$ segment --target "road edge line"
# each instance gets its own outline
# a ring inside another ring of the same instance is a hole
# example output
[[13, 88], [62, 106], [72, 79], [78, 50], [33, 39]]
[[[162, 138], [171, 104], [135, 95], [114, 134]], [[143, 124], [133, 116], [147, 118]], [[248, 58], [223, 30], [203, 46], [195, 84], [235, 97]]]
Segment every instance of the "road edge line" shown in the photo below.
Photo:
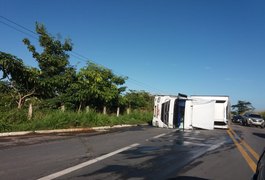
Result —
[[24, 131], [10, 132], [6, 132], [0, 133], [0, 137], [18, 136], [26, 135], [31, 134], [44, 134], [61, 133], [68, 133], [77, 132], [90, 131], [92, 130], [96, 131], [107, 130], [115, 128], [124, 128], [129, 127], [144, 126], [148, 126], [147, 122], [142, 124], [125, 124], [110, 126], [92, 127], [77, 128], [61, 129], [43, 130], [38, 130]]
[[72, 172], [80, 169], [95, 163], [100, 161], [117, 154], [124, 151], [128, 150], [132, 148], [140, 145], [139, 143], [135, 143], [125, 147], [112, 152], [98, 157], [87, 161], [82, 163], [65, 169], [60, 171], [38, 179], [36, 180], [50, 180], [63, 176]]

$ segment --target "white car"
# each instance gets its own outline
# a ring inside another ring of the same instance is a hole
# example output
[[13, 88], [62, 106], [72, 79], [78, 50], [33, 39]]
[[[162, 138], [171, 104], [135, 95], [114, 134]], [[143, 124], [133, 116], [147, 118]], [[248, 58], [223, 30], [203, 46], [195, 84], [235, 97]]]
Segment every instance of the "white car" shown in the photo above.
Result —
[[248, 113], [247, 113], [243, 115], [243, 125], [250, 125], [261, 126], [259, 127], [264, 128], [265, 122], [263, 118], [258, 114]]

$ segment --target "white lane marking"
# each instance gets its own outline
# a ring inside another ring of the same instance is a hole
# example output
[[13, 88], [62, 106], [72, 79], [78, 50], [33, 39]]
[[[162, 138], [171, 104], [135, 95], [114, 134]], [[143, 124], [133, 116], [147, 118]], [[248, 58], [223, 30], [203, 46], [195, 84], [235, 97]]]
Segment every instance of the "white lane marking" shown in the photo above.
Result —
[[183, 144], [185, 145], [189, 145], [202, 146], [210, 146], [208, 144], [198, 143], [186, 141], [184, 141]]
[[202, 138], [190, 137], [184, 137], [185, 139], [196, 140], [201, 140], [199, 141], [206, 140]]
[[101, 156], [96, 158], [82, 163], [77, 165], [63, 170], [52, 174], [38, 179], [39, 180], [51, 180], [62, 176], [70, 173], [77, 170], [85, 167], [102, 160], [112, 156], [119, 153], [127, 150], [137, 146], [141, 144], [136, 143], [125, 147], [112, 152]]
[[153, 137], [153, 139], [156, 139], [166, 135], [165, 133], [158, 135]]
[[207, 152], [210, 151], [214, 150], [220, 147], [224, 144], [226, 143], [224, 141], [219, 143], [215, 145], [214, 145], [207, 149]]
[[207, 153], [208, 152], [212, 151], [218, 148], [224, 144], [225, 144], [225, 142], [221, 142], [217, 144], [210, 147], [204, 151], [201, 151], [192, 155], [191, 154], [191, 159], [193, 159], [193, 160], [200, 157], [201, 156]]

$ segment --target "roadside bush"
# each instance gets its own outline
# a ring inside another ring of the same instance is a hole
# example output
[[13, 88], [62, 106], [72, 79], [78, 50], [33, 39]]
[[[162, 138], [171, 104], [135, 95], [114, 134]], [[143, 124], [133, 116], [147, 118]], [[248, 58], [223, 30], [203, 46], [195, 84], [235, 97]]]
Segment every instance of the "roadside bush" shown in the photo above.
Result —
[[11, 124], [15, 124], [19, 123], [18, 124], [22, 122], [27, 121], [27, 112], [24, 110], [17, 109], [13, 109], [8, 111], [9, 110], [3, 111], [1, 113], [1, 121], [7, 122]]
[[138, 111], [133, 111], [131, 114], [122, 116], [124, 123], [132, 124], [143, 123], [150, 123], [150, 122], [152, 119], [152, 114], [153, 116], [152, 112]]
[[115, 114], [109, 115], [104, 115], [96, 112], [92, 110], [88, 112], [80, 112], [80, 113], [73, 111], [67, 111], [63, 112], [59, 110], [42, 109], [42, 110], [38, 109], [34, 111], [32, 120], [27, 120], [27, 110], [21, 110], [13, 109], [13, 110], [2, 112], [2, 115], [0, 119], [0, 132], [17, 131], [32, 130], [55, 129], [72, 128], [85, 127], [106, 126], [110, 126], [122, 124], [136, 124], [149, 123], [152, 118], [152, 112], [133, 111], [129, 114], [122, 115], [117, 118]]
[[0, 132], [5, 132], [12, 131], [12, 125], [10, 123], [6, 122], [1, 119], [0, 122]]
[[15, 109], [9, 110], [5, 109], [0, 111], [1, 114], [0, 119], [0, 131], [3, 132], [13, 131], [16, 130], [15, 126], [17, 126], [17, 125], [27, 121], [27, 113], [23, 110]]

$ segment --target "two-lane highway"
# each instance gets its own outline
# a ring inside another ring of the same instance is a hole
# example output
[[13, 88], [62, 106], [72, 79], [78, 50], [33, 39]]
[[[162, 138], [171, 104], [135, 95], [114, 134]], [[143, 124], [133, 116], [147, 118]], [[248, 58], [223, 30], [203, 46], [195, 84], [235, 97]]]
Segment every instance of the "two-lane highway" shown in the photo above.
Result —
[[[35, 136], [0, 138], [0, 177], [6, 177], [3, 179], [128, 179], [132, 178], [139, 179], [160, 179], [188, 177], [210, 179], [249, 179], [253, 173], [248, 163], [240, 152], [232, 137], [240, 144], [244, 141], [257, 153], [261, 153], [264, 142], [264, 133], [263, 129], [237, 126], [232, 126], [233, 131], [219, 130], [208, 131], [206, 130], [198, 130], [182, 131], [173, 129], [157, 128], [146, 126], [140, 126], [138, 127], [115, 129], [109, 132], [99, 133], [87, 133], [79, 134]], [[246, 150], [250, 157], [253, 159], [253, 155]], [[246, 147], [242, 145], [245, 152]], [[233, 137], [228, 134], [232, 133]]]
[[229, 141], [226, 145], [211, 152], [207, 153], [203, 156], [197, 159], [188, 165], [179, 172], [178, 177], [199, 177], [205, 179], [243, 179], [250, 180], [256, 169], [256, 165], [259, 157], [265, 147], [265, 129], [254, 127], [248, 127], [236, 125], [231, 125], [230, 130], [226, 131], [230, 138], [230, 144]]

